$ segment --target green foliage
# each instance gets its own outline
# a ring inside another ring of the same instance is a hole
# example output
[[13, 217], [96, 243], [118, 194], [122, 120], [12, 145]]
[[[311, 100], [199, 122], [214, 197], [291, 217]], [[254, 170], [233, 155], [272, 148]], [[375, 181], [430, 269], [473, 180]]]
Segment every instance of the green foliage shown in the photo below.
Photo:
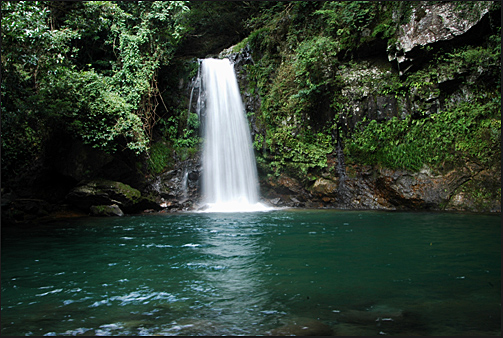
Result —
[[47, 119], [57, 125], [64, 123], [63, 127], [76, 134], [81, 136], [84, 142], [93, 146], [111, 153], [117, 150], [117, 146], [125, 139], [128, 148], [135, 151], [140, 152], [148, 146], [148, 140], [145, 136], [141, 119], [135, 114], [126, 100], [113, 90], [109, 83], [110, 79], [91, 71], [76, 71], [62, 68], [54, 78], [49, 76], [41, 80], [40, 99], [39, 104], [45, 106], [38, 109], [43, 109]]
[[162, 173], [165, 169], [167, 167], [171, 164], [171, 159], [172, 159], [171, 155], [172, 153], [171, 149], [167, 146], [165, 141], [158, 141], [160, 142], [153, 143], [150, 149], [149, 154], [149, 163], [151, 170], [153, 174], [158, 174]]
[[[257, 55], [255, 65], [247, 68], [252, 93], [257, 89], [262, 98], [261, 112], [256, 115], [258, 125], [267, 130], [263, 135], [257, 135], [254, 143], [257, 150], [263, 150], [265, 145], [270, 155], [265, 155], [269, 162], [270, 168], [277, 174], [287, 170], [300, 177], [310, 171], [327, 167], [327, 154], [333, 151], [331, 134], [321, 131], [330, 127], [332, 118], [330, 106], [332, 91], [338, 80], [336, 76], [338, 44], [332, 37], [312, 36], [300, 42], [301, 30], [304, 26], [300, 17], [301, 13], [308, 16], [316, 9], [303, 2], [290, 6], [283, 6], [281, 11], [274, 14], [266, 13], [270, 20], [265, 26], [257, 29], [248, 38], [248, 42]], [[288, 22], [292, 22], [291, 27], [287, 28]], [[281, 54], [277, 53], [279, 47]]]
[[[62, 130], [95, 147], [111, 153], [126, 150], [132, 153], [149, 155], [151, 169], [157, 174], [171, 164], [171, 158], [185, 159], [196, 152], [200, 144], [197, 115], [187, 112], [186, 98], [181, 96], [179, 79], [194, 76], [197, 69], [196, 61], [183, 65], [178, 56], [192, 54], [187, 44], [194, 43], [195, 54], [213, 53], [239, 41], [236, 50], [248, 45], [252, 48], [253, 63], [245, 66], [250, 93], [260, 95], [262, 108], [254, 113], [254, 122], [260, 133], [255, 134], [254, 147], [261, 152], [256, 162], [278, 174], [287, 170], [300, 177], [327, 167], [327, 154], [334, 152], [334, 140], [342, 138], [349, 161], [416, 170], [426, 164], [439, 167], [446, 162], [456, 163], [468, 160], [490, 166], [498, 159], [501, 136], [499, 93], [501, 86], [501, 27], [491, 27], [493, 34], [476, 45], [437, 50], [428, 45], [422, 52], [430, 57], [419, 70], [409, 72], [401, 79], [384, 58], [382, 67], [372, 60], [356, 60], [360, 49], [382, 39], [392, 52], [398, 26], [409, 21], [414, 9], [417, 17], [425, 14], [423, 2], [330, 1], [326, 2], [205, 2], [159, 1], [152, 2], [92, 1], [81, 2], [3, 1], [2, 6], [2, 103], [2, 173], [22, 172], [43, 155], [45, 143], [55, 130]], [[354, 132], [342, 124], [350, 118], [348, 102], [359, 99], [344, 96], [348, 73], [363, 75], [354, 80], [354, 86], [369, 95], [395, 97], [400, 104], [414, 103], [414, 115], [380, 122], [364, 120]], [[478, 15], [484, 5], [497, 12], [501, 8], [499, 3], [460, 2], [452, 5], [458, 16]], [[451, 80], [464, 89], [453, 94], [448, 87]], [[377, 73], [364, 72], [363, 68], [370, 62]], [[440, 103], [433, 115], [430, 110], [433, 101]]]
[[[277, 4], [275, 10], [265, 11], [261, 17], [252, 22], [254, 30], [247, 39], [253, 53], [255, 65], [247, 67], [251, 93], [258, 92], [262, 99], [261, 111], [255, 114], [257, 126], [267, 131], [256, 136], [254, 144], [256, 149], [261, 151], [260, 155], [270, 162], [270, 166], [277, 174], [282, 170], [291, 170], [299, 173], [326, 168], [327, 154], [333, 151], [333, 139], [340, 131], [338, 115], [344, 113], [347, 99], [341, 93], [342, 84], [341, 73], [341, 59], [350, 51], [373, 39], [380, 38], [390, 39], [394, 34], [398, 26], [393, 20], [393, 11], [408, 7], [397, 3], [389, 3], [357, 1], [359, 2], [326, 2], [318, 3], [302, 2]], [[395, 73], [386, 74], [383, 78], [367, 85], [378, 93], [385, 95], [405, 96], [404, 86]]]
[[[440, 50], [433, 56], [433, 60], [421, 69], [408, 75], [404, 80], [396, 79], [381, 86], [380, 93], [413, 98], [418, 108], [415, 117], [409, 116], [404, 119], [394, 119], [379, 123], [375, 121], [362, 121], [354, 133], [347, 138], [345, 152], [350, 161], [392, 168], [402, 168], [412, 170], [418, 170], [425, 164], [435, 168], [442, 168], [445, 163], [463, 164], [469, 161], [488, 167], [494, 166], [500, 159], [501, 123], [501, 109], [499, 101], [501, 62], [501, 39], [498, 33], [488, 37], [486, 43], [478, 46], [463, 46], [448, 51]], [[442, 91], [442, 83], [454, 80], [464, 88], [463, 92], [451, 95]], [[433, 98], [440, 101], [440, 111], [435, 115], [426, 110], [425, 103]], [[473, 74], [484, 74], [483, 81], [478, 80]]]
[[[190, 112], [185, 125], [182, 129], [183, 117], [187, 116], [186, 110], [180, 110], [178, 116], [174, 115], [160, 122], [162, 135], [173, 144], [174, 148], [192, 147], [197, 145], [199, 141], [197, 130], [199, 127], [199, 119], [197, 114]], [[182, 132], [179, 132], [180, 128]]]
[[327, 155], [333, 151], [332, 141], [330, 136], [323, 132], [313, 133], [305, 133], [305, 135], [296, 135], [293, 126], [284, 126], [268, 133], [268, 137], [267, 141], [270, 147], [271, 154], [270, 165], [276, 175], [286, 170], [291, 175], [299, 178], [303, 180], [311, 169], [321, 169], [327, 167]]
[[351, 161], [397, 169], [407, 169], [416, 171], [426, 164], [438, 169], [444, 162], [457, 164], [469, 161], [486, 166], [492, 166], [498, 163], [501, 156], [501, 109], [498, 97], [484, 103], [480, 102], [462, 102], [445, 111], [420, 120], [414, 120], [409, 116], [403, 120], [395, 118], [382, 123], [373, 120], [352, 135], [352, 139], [346, 145], [345, 153]]
[[[354, 1], [348, 2], [330, 1], [324, 3], [323, 8], [314, 13], [320, 15], [325, 19], [326, 27], [326, 32], [337, 38], [342, 48], [345, 49], [358, 47], [360, 43], [366, 40], [363, 32], [374, 20], [378, 12], [379, 2], [369, 1]], [[370, 36], [367, 32], [366, 36]]]
[[162, 101], [157, 78], [159, 69], [170, 63], [185, 30], [181, 22], [188, 9], [184, 1], [154, 2], [111, 2], [107, 1], [73, 2], [20, 1], [16, 2], [2, 2], [2, 123], [2, 168], [11, 173], [30, 166], [30, 162], [43, 156], [43, 146], [54, 130], [63, 130], [93, 146], [111, 153], [127, 149], [136, 154], [145, 154], [152, 138], [154, 128], [160, 117], [158, 106]]
[[319, 36], [302, 42], [296, 50], [293, 66], [295, 74], [295, 82], [300, 86], [308, 85], [310, 89], [328, 84], [333, 78], [335, 74], [337, 63], [336, 55], [339, 50], [339, 46], [337, 42], [330, 38]]
[[[353, 134], [351, 139], [346, 144], [345, 153], [349, 160], [353, 162], [371, 165], [379, 165], [394, 169], [406, 169], [419, 170], [426, 161], [426, 156], [430, 156], [421, 148], [430, 145], [420, 142], [416, 142], [414, 135], [422, 132], [414, 120], [414, 126], [410, 117], [404, 120], [400, 120], [395, 117], [389, 121], [379, 124], [376, 120], [372, 120], [360, 131]], [[415, 127], [414, 133], [410, 131]]]

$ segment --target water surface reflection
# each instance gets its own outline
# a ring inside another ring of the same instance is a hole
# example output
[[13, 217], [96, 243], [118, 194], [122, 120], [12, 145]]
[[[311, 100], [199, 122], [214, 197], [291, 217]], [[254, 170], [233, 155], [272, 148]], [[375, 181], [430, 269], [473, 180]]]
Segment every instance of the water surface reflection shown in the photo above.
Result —
[[499, 216], [459, 214], [283, 210], [263, 213], [204, 213], [142, 216], [102, 219], [89, 219], [26, 229], [12, 229], [2, 234], [2, 335], [263, 335], [270, 331], [286, 334], [310, 325], [318, 328], [318, 333], [334, 332], [339, 335], [496, 335], [500, 334], [501, 296], [501, 232]]

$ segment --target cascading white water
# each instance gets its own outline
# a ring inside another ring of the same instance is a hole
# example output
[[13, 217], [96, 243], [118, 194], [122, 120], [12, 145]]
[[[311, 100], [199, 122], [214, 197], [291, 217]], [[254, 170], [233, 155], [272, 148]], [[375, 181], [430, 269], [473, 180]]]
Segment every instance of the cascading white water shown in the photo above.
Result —
[[208, 207], [205, 211], [216, 211], [220, 212], [233, 211], [254, 211], [265, 210], [269, 209], [259, 202], [258, 182], [256, 164], [252, 146], [250, 133], [233, 65], [226, 59], [209, 59], [201, 60], [201, 85], [199, 102], [201, 109], [200, 114], [202, 121], [204, 142], [203, 149], [203, 171], [202, 175], [203, 201]]

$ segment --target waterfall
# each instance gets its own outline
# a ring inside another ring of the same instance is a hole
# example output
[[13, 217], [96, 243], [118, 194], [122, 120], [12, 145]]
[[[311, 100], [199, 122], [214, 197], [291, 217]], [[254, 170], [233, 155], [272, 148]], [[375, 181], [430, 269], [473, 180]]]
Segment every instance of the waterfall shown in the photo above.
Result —
[[250, 132], [235, 73], [233, 66], [228, 59], [209, 59], [201, 60], [201, 80], [198, 104], [201, 110], [199, 114], [202, 120], [202, 126], [204, 141], [202, 158], [203, 162], [202, 185], [203, 201], [208, 207], [205, 211], [250, 211], [267, 210], [265, 206], [259, 203], [258, 178]]
[[185, 164], [184, 171], [182, 181], [182, 195], [183, 199], [182, 200], [183, 202], [187, 200], [188, 196], [188, 172], [187, 167]]

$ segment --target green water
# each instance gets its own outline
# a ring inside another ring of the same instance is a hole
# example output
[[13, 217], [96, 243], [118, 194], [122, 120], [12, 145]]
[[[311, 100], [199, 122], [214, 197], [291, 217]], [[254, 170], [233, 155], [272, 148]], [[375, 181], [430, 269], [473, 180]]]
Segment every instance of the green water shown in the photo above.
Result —
[[313, 323], [329, 326], [337, 335], [501, 335], [501, 215], [342, 211], [276, 210], [271, 212], [227, 214], [188, 213], [184, 214], [131, 216], [119, 218], [92, 218], [20, 229], [2, 228], [1, 335], [262, 335], [285, 325]]

